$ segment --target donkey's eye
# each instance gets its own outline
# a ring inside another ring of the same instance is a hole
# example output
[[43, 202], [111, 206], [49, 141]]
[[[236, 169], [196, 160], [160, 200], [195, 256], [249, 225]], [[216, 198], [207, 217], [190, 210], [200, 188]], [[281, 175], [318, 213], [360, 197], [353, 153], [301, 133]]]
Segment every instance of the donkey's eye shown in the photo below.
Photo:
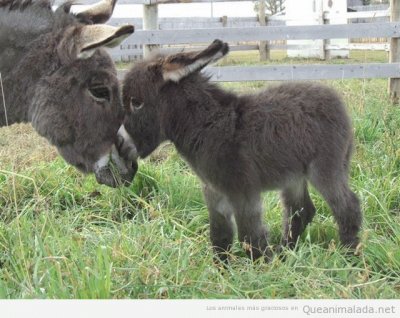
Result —
[[131, 96], [130, 102], [130, 106], [132, 111], [137, 111], [141, 109], [144, 105], [144, 102], [141, 102], [132, 97]]
[[109, 87], [101, 86], [93, 86], [89, 88], [89, 92], [95, 100], [102, 101], [106, 101], [110, 102], [111, 98], [110, 97], [110, 92], [108, 88]]

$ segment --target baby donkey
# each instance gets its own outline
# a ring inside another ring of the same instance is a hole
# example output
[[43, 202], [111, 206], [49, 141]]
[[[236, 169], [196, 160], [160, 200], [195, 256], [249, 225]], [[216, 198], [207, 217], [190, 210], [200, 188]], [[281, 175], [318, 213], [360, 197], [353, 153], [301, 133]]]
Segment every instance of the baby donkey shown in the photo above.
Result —
[[319, 191], [331, 208], [338, 224], [341, 244], [354, 249], [359, 241], [357, 236], [362, 220], [359, 202], [355, 194], [349, 188], [348, 179], [353, 140], [351, 124], [343, 103], [335, 91], [328, 87], [313, 83], [287, 83], [272, 87], [255, 94], [239, 96], [209, 82], [209, 78], [199, 72], [205, 67], [226, 55], [230, 49], [226, 43], [216, 40], [203, 51], [163, 56], [159, 55], [135, 65], [124, 78], [123, 99], [128, 112], [124, 122], [124, 137], [134, 143], [141, 158], [147, 157], [162, 141], [169, 140], [189, 164], [204, 184], [204, 194], [210, 217], [210, 234], [215, 253], [225, 261], [234, 237], [234, 219], [236, 223], [239, 240], [245, 244], [248, 255], [254, 259], [271, 254], [267, 240], [268, 233], [264, 224], [261, 194], [263, 190], [281, 190], [284, 214], [282, 246], [292, 248], [315, 214], [315, 208], [310, 198], [307, 186], [308, 181]]

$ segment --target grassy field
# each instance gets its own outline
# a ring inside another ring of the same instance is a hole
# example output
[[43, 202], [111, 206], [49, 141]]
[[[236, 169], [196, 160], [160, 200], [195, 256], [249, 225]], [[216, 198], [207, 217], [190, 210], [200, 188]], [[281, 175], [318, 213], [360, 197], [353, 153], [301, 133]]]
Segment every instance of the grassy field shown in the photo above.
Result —
[[[327, 206], [316, 192], [311, 193], [317, 209], [317, 215], [302, 237], [295, 251], [285, 251], [286, 262], [274, 257], [271, 263], [253, 263], [245, 257], [240, 245], [236, 240], [232, 253], [231, 265], [226, 269], [214, 267], [208, 235], [209, 231], [207, 211], [203, 201], [198, 180], [170, 145], [164, 145], [150, 159], [140, 162], [140, 168], [132, 186], [120, 189], [111, 189], [97, 184], [93, 176], [84, 176], [66, 164], [44, 140], [37, 136], [28, 125], [17, 125], [0, 130], [0, 298], [354, 298], [400, 298], [400, 107], [391, 106], [386, 92], [387, 80], [351, 80], [327, 82], [343, 94], [353, 120], [356, 139], [356, 147], [351, 170], [351, 185], [360, 198], [364, 215], [361, 252], [359, 256], [346, 256], [345, 251], [339, 247], [336, 226]], [[270, 229], [272, 243], [278, 244], [281, 232], [281, 210], [277, 193], [268, 193], [264, 195], [265, 219]], [[336, 64], [359, 61], [384, 61], [387, 53], [353, 52], [350, 60], [335, 60]], [[256, 64], [257, 56], [252, 53], [232, 53], [226, 64]], [[239, 83], [223, 85], [235, 91], [251, 92], [270, 83]], [[306, 63], [286, 59], [278, 53], [276, 63]]]

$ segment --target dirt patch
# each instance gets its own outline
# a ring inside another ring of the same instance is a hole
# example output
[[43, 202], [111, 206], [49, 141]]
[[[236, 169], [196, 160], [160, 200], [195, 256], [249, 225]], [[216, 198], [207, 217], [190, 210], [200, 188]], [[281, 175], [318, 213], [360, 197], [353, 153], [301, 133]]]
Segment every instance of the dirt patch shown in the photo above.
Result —
[[36, 165], [39, 162], [47, 162], [53, 160], [57, 157], [57, 153], [56, 148], [50, 145], [47, 140], [39, 136], [29, 124], [14, 124], [13, 126], [0, 128], [0, 169], [11, 170], [17, 172]]

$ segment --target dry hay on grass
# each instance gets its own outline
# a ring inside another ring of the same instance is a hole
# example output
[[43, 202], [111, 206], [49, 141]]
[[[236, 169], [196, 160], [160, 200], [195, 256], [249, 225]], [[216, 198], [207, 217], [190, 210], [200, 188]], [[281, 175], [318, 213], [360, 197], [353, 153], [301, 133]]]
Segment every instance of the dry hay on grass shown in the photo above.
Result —
[[40, 162], [48, 162], [54, 159], [57, 155], [56, 148], [50, 145], [47, 140], [39, 136], [29, 124], [15, 124], [9, 127], [4, 127], [0, 128], [0, 169], [11, 171], [18, 172], [27, 168], [36, 166]]
[[[29, 168], [37, 166], [38, 163], [53, 161], [58, 155], [55, 147], [51, 145], [46, 139], [37, 134], [30, 124], [15, 124], [11, 126], [0, 128], [0, 170], [5, 170], [15, 172], [19, 172]], [[172, 144], [168, 143], [163, 143], [150, 157], [150, 161], [155, 162], [162, 162], [169, 156], [173, 148]]]

